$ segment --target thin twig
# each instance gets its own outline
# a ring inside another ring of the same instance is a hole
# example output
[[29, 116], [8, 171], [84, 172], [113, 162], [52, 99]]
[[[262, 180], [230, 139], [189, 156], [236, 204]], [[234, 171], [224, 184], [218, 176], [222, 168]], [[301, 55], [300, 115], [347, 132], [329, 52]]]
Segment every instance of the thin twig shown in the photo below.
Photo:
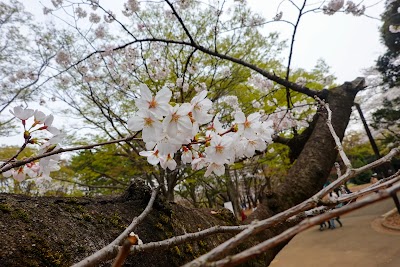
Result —
[[352, 169], [351, 171], [348, 171], [340, 177], [331, 183], [320, 191], [314, 196], [318, 199], [319, 199], [326, 195], [334, 189], [348, 181], [350, 179], [364, 172], [372, 169], [383, 164], [383, 163], [388, 162], [394, 157], [400, 154], [400, 149], [398, 148], [393, 148], [388, 154], [381, 158], [375, 161], [356, 169]]
[[24, 143], [19, 149], [14, 156], [13, 156], [6, 161], [2, 164], [1, 164], [0, 168], [2, 168], [7, 165], [19, 156], [26, 147], [29, 142], [29, 138], [25, 139]]
[[89, 145], [85, 145], [76, 147], [68, 148], [62, 148], [58, 149], [39, 155], [31, 157], [21, 160], [10, 163], [0, 169], [0, 173], [2, 173], [16, 167], [18, 167], [34, 161], [42, 158], [61, 153], [94, 148], [94, 147], [123, 142], [126, 142], [134, 140], [143, 140], [140, 138], [135, 138], [136, 135], [132, 136], [130, 136], [125, 138], [108, 141]]
[[338, 203], [342, 203], [350, 201], [371, 193], [372, 192], [377, 192], [377, 191], [391, 186], [395, 183], [399, 181], [400, 181], [400, 175], [399, 171], [396, 176], [391, 176], [391, 179], [387, 180], [382, 183], [378, 183], [383, 180], [381, 180], [377, 183], [370, 186], [362, 189], [356, 192], [355, 192], [341, 196], [337, 199]]
[[190, 41], [193, 45], [196, 45], [196, 43], [193, 38], [185, 24], [182, 19], [178, 14], [176, 10], [170, 1], [166, 0], [165, 1], [170, 7], [173, 13], [178, 20], [182, 27], [188, 37]]
[[[304, 0], [302, 5], [301, 8], [297, 7], [293, 2], [291, 2], [298, 10], [299, 11], [296, 22], [294, 25], [289, 52], [288, 59], [288, 63], [286, 69], [286, 73], [285, 80], [289, 81], [291, 65], [294, 49], [295, 39], [298, 27], [303, 14], [303, 11], [305, 7], [307, 0]], [[291, 99], [290, 92], [289, 88], [286, 88], [286, 97], [287, 105], [288, 109], [291, 109]]]
[[222, 226], [218, 225], [198, 232], [193, 233], [189, 233], [171, 238], [162, 241], [156, 242], [152, 242], [137, 246], [132, 247], [131, 250], [132, 253], [147, 251], [166, 249], [183, 243], [200, 239], [214, 234], [223, 233], [237, 233], [242, 231], [248, 228], [248, 225], [236, 226]]
[[318, 102], [327, 110], [328, 116], [326, 123], [328, 126], [332, 136], [333, 137], [340, 156], [347, 169], [346, 171], [350, 171], [352, 169], [352, 165], [350, 161], [345, 153], [339, 137], [338, 136], [335, 131], [332, 124], [332, 112], [330, 108], [328, 103], [326, 103], [318, 97], [315, 97]]

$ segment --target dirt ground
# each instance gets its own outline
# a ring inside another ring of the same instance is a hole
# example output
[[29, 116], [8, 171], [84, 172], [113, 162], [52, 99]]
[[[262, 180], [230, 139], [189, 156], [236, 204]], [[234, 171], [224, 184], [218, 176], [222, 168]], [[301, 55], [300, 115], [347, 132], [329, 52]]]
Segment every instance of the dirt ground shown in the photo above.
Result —
[[[343, 226], [332, 230], [328, 229], [323, 231], [319, 231], [319, 225], [298, 235], [281, 251], [270, 265], [273, 267], [296, 267], [300, 266], [313, 267], [318, 267], [322, 266], [327, 267], [347, 266], [364, 267], [396, 267], [400, 266], [400, 230], [389, 229], [382, 224], [385, 222], [390, 222], [397, 225], [400, 217], [394, 207], [393, 200], [390, 199], [374, 204], [346, 215], [341, 218]], [[394, 210], [391, 214], [385, 218], [381, 216], [392, 210]]]
[[[394, 212], [388, 216], [384, 219], [383, 223], [385, 227], [388, 227], [400, 230], [400, 214], [398, 212]], [[394, 211], [396, 211], [395, 209]]]

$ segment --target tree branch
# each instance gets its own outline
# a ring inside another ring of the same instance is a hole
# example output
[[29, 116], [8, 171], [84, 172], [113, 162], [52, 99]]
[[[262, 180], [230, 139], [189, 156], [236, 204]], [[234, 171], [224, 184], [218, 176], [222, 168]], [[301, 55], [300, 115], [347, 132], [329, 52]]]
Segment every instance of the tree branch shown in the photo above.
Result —
[[339, 152], [339, 154], [348, 171], [352, 169], [352, 166], [350, 161], [345, 153], [339, 137], [338, 136], [335, 131], [332, 124], [332, 112], [330, 108], [329, 109], [329, 104], [324, 102], [320, 98], [316, 97], [317, 101], [327, 110], [328, 116], [326, 123], [327, 124], [332, 136], [334, 139], [336, 146], [336, 147]]
[[214, 234], [223, 233], [235, 233], [240, 232], [249, 227], [248, 225], [236, 226], [222, 226], [218, 225], [198, 232], [185, 234], [180, 236], [178, 236], [161, 241], [157, 242], [152, 242], [137, 246], [131, 248], [131, 252], [133, 253], [156, 250], [167, 249], [174, 246], [179, 245], [183, 243], [200, 239]]
[[31, 157], [21, 160], [10, 163], [0, 169], [0, 173], [2, 173], [11, 169], [17, 167], [21, 166], [33, 161], [53, 155], [58, 154], [65, 152], [78, 151], [76, 150], [90, 149], [95, 147], [122, 142], [126, 142], [134, 140], [143, 140], [140, 138], [135, 138], [136, 135], [132, 136], [130, 136], [125, 138], [99, 143], [94, 144], [90, 145], [86, 145], [75, 147], [63, 149], [63, 148], [58, 149], [39, 155]]

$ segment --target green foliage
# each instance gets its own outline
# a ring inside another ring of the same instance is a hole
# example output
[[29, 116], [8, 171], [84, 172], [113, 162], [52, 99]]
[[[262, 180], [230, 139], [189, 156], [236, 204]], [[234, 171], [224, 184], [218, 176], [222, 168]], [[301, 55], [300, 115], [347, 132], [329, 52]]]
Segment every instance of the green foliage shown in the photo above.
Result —
[[[394, 1], [387, 1], [385, 11], [382, 15], [383, 24], [380, 30], [381, 30], [382, 41], [387, 46], [387, 51], [377, 60], [377, 68], [381, 74], [384, 85], [387, 87], [386, 90], [390, 90], [392, 95], [398, 96], [398, 90], [400, 70], [399, 58], [400, 54], [400, 31], [400, 13], [397, 11], [400, 4], [399, 0]], [[395, 142], [399, 140], [399, 127], [400, 111], [398, 108], [400, 102], [400, 98], [398, 97], [390, 99], [385, 98], [382, 103], [382, 107], [378, 108], [373, 114], [373, 122], [372, 126], [376, 129], [381, 130], [385, 140], [384, 141], [386, 144]]]
[[[12, 157], [19, 151], [20, 147], [16, 146], [6, 146], [2, 145], [4, 146], [0, 146], [0, 160], [5, 161], [3, 160], [9, 159]], [[28, 147], [25, 148], [19, 156], [18, 159], [27, 158], [25, 157], [30, 157], [36, 154], [39, 151], [33, 147], [28, 146]]]
[[389, 50], [394, 52], [400, 50], [400, 33], [391, 30], [391, 27], [395, 27], [400, 26], [400, 13], [398, 12], [398, 8], [400, 4], [400, 0], [395, 0], [386, 2], [386, 7], [385, 11], [382, 15], [382, 19], [384, 23], [381, 28], [381, 35], [385, 45], [386, 45]]
[[386, 53], [378, 58], [377, 64], [377, 68], [380, 72], [383, 78], [383, 82], [391, 88], [399, 84], [398, 78], [400, 73], [400, 65], [395, 62], [400, 54], [400, 32], [393, 31], [391, 28], [396, 27], [400, 27], [400, 13], [398, 12], [398, 8], [400, 4], [399, 0], [393, 1], [387, 1], [385, 11], [382, 15], [383, 24], [380, 30], [383, 42], [387, 48]]
[[[3, 177], [5, 176], [0, 175], [0, 192], [19, 193], [29, 193], [26, 191], [30, 188], [25, 188], [20, 186], [20, 184], [10, 177], [8, 178]], [[20, 147], [16, 146], [0, 146], [0, 161], [6, 161], [13, 157], [19, 151]], [[37, 151], [35, 148], [28, 146], [22, 151], [18, 157], [18, 159], [21, 159], [29, 157], [36, 155]]]
[[[347, 134], [343, 141], [343, 146], [346, 153], [351, 162], [353, 167], [357, 168], [365, 165], [375, 160], [375, 156], [370, 144], [366, 138], [361, 133], [355, 132]], [[355, 177], [350, 180], [353, 184], [364, 184], [370, 182], [370, 178], [372, 174], [372, 171], [369, 171], [362, 173]]]
[[376, 110], [373, 114], [373, 121], [372, 126], [376, 129], [380, 129], [384, 137], [383, 144], [388, 144], [398, 142], [400, 139], [399, 127], [400, 125], [400, 111], [399, 107], [400, 103], [400, 96], [392, 100], [384, 99], [383, 102], [383, 107]]
[[[117, 145], [109, 145], [97, 149], [85, 150], [72, 157], [71, 161], [68, 167], [73, 173], [78, 182], [89, 187], [89, 193], [98, 193], [107, 194], [119, 192], [127, 186], [130, 180], [139, 174], [148, 171], [152, 171], [144, 163], [145, 159], [135, 158], [131, 158]], [[98, 186], [104, 187], [106, 188], [97, 188]]]
[[398, 51], [391, 51], [389, 50], [383, 55], [378, 58], [377, 63], [377, 69], [381, 74], [383, 83], [388, 85], [390, 87], [388, 88], [393, 88], [393, 90], [397, 90], [394, 87], [400, 84], [398, 79], [400, 72], [400, 65], [396, 64], [393, 64], [400, 54]]

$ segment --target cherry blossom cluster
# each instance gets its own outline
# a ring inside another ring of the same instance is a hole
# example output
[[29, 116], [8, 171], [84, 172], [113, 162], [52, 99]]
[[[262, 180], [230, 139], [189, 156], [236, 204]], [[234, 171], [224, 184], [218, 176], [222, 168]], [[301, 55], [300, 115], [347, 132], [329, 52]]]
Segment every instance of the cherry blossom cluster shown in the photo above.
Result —
[[331, 15], [335, 14], [338, 11], [344, 6], [344, 0], [330, 0], [327, 5], [323, 6], [323, 10], [324, 14]]
[[349, 14], [349, 13], [354, 15], [355, 16], [359, 16], [363, 15], [366, 9], [365, 5], [355, 4], [355, 3], [351, 1], [347, 1], [346, 5], [345, 12]]
[[263, 121], [260, 112], [255, 112], [247, 116], [240, 110], [236, 110], [233, 122], [222, 124], [218, 114], [214, 116], [210, 113], [213, 103], [207, 96], [207, 90], [200, 91], [189, 103], [170, 105], [172, 94], [169, 88], [162, 88], [155, 96], [146, 85], [140, 85], [140, 97], [134, 101], [138, 110], [134, 116], [128, 120], [128, 128], [133, 131], [142, 131], [142, 137], [148, 151], [143, 151], [138, 154], [147, 157], [148, 162], [153, 165], [159, 165], [165, 169], [175, 170], [177, 166], [178, 155], [180, 155], [180, 161], [184, 164], [191, 164], [193, 169], [197, 170], [207, 167], [205, 176], [209, 176], [212, 172], [218, 175], [223, 175], [225, 171], [225, 164], [230, 164], [241, 158], [254, 156], [257, 151], [265, 151], [273, 133], [272, 121]]
[[[25, 145], [31, 144], [40, 146], [39, 151], [39, 155], [57, 149], [59, 143], [64, 136], [61, 131], [52, 125], [54, 118], [53, 114], [47, 115], [40, 111], [39, 110], [27, 109], [18, 106], [9, 111], [18, 119], [21, 120], [24, 131], [23, 136], [25, 140]], [[59, 164], [60, 155], [53, 155], [41, 159], [37, 162], [31, 162], [25, 165], [2, 173], [3, 177], [12, 177], [19, 182], [24, 181], [27, 177], [36, 178], [34, 182], [41, 183], [46, 180], [50, 180], [50, 172], [56, 171], [60, 169]], [[47, 132], [53, 135], [49, 138], [33, 137], [33, 135], [40, 132]], [[27, 121], [31, 118], [33, 118], [32, 124], [28, 127]], [[1, 168], [7, 166], [9, 163], [0, 163]]]
[[280, 21], [282, 19], [283, 13], [281, 10], [280, 12], [276, 14], [273, 18], [274, 21]]
[[265, 94], [269, 94], [274, 87], [274, 82], [258, 74], [251, 74], [253, 75], [249, 77], [248, 82], [251, 85], [256, 88], [257, 88]]
[[398, 25], [389, 25], [389, 31], [392, 33], [397, 34], [395, 33], [400, 33], [400, 26]]
[[345, 9], [344, 7], [344, 12], [348, 14], [352, 14], [355, 16], [359, 16], [363, 15], [366, 9], [365, 5], [356, 4], [352, 1], [347, 1], [345, 5], [343, 0], [332, 0], [326, 5], [322, 7], [324, 14], [331, 15], [335, 14], [337, 12], [343, 7], [346, 5]]

